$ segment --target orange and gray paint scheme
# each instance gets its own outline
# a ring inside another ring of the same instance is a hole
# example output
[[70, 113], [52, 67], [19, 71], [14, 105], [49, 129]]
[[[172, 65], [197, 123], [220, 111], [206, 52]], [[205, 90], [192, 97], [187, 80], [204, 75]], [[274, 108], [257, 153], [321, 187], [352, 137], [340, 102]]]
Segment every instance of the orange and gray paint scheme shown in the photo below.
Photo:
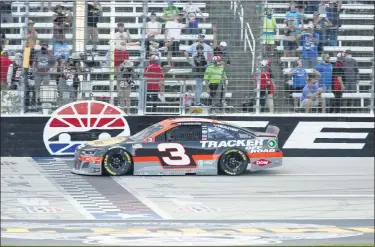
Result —
[[[74, 171], [73, 172], [92, 175], [102, 175], [102, 163], [105, 152], [109, 149], [115, 147], [120, 147], [126, 150], [131, 157], [133, 164], [133, 175], [180, 175], [191, 173], [198, 175], [218, 175], [218, 164], [223, 153], [229, 150], [237, 150], [246, 155], [248, 163], [247, 169], [254, 171], [272, 168], [281, 166], [283, 154], [277, 145], [277, 133], [265, 132], [254, 132], [217, 120], [198, 118], [179, 118], [175, 119], [169, 119], [159, 122], [156, 131], [144, 136], [141, 140], [136, 141], [130, 137], [118, 137], [108, 142], [104, 141], [92, 142], [76, 151], [76, 157], [79, 156], [81, 161], [87, 160], [88, 167]], [[249, 133], [248, 138], [230, 139], [213, 139], [207, 138], [202, 135], [201, 140], [189, 141], [172, 141], [158, 138], [181, 125], [194, 125], [201, 126], [203, 132], [214, 125], [217, 128], [225, 128], [235, 131], [243, 131]], [[85, 148], [91, 149], [96, 148], [103, 150], [102, 155], [94, 157], [83, 155]], [[90, 167], [96, 169], [87, 169]]]

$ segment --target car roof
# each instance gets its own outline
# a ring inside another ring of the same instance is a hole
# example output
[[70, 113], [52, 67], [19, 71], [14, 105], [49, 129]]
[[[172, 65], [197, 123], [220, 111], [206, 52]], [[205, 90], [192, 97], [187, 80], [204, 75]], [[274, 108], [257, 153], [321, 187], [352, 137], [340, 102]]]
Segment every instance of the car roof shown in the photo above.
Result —
[[212, 119], [198, 118], [172, 118], [174, 119], [169, 119], [161, 121], [160, 124], [165, 126], [173, 124], [181, 123], [196, 122], [214, 123], [226, 124], [226, 123], [221, 121]]

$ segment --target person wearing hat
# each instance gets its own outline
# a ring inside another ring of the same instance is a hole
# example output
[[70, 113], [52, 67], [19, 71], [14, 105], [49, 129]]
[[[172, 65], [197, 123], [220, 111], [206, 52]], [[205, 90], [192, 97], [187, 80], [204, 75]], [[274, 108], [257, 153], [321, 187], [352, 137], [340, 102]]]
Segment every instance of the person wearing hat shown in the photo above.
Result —
[[153, 11], [150, 16], [150, 21], [146, 23], [146, 32], [147, 36], [153, 36], [160, 35], [162, 30], [162, 24], [160, 22], [156, 21], [156, 15]]
[[337, 55], [337, 61], [334, 63], [332, 75], [333, 75], [333, 80], [332, 91], [335, 97], [335, 98], [331, 100], [332, 108], [332, 112], [336, 113], [340, 113], [341, 109], [343, 92], [345, 91], [345, 86], [343, 82], [344, 73], [343, 69], [344, 53], [342, 52], [338, 52]]
[[228, 65], [232, 64], [231, 63], [229, 55], [227, 51], [227, 42], [223, 41], [221, 41], [219, 45], [216, 45], [216, 40], [214, 40], [214, 47], [213, 52], [214, 56], [220, 56], [225, 64]]
[[30, 19], [29, 18], [28, 25], [28, 38], [29, 46], [30, 48], [34, 48], [37, 43], [38, 38], [38, 34], [35, 30], [34, 26], [34, 22]]
[[332, 23], [325, 17], [320, 17], [320, 13], [318, 12], [314, 12], [313, 17], [313, 26], [316, 33], [319, 34], [320, 38], [318, 46], [318, 53], [320, 54], [324, 51], [324, 47], [327, 43], [327, 28], [331, 27], [332, 25]]
[[301, 33], [301, 34], [297, 35], [297, 39], [301, 40], [302, 46], [302, 54], [303, 64], [304, 68], [308, 69], [313, 68], [317, 64], [318, 58], [318, 50], [319, 38], [320, 40], [319, 34], [315, 33], [313, 28], [310, 24], [307, 29], [308, 30]]
[[202, 46], [203, 48], [203, 53], [206, 60], [209, 61], [213, 56], [213, 50], [211, 46], [205, 43], [205, 36], [204, 34], [200, 34], [199, 36], [198, 34], [198, 42], [195, 43], [188, 47], [188, 48], [184, 53], [185, 56], [187, 60], [189, 60], [189, 56], [195, 57], [197, 54], [198, 53], [197, 46]]
[[11, 64], [13, 64], [13, 62], [9, 57], [9, 51], [8, 49], [4, 49], [1, 53], [0, 60], [0, 77], [1, 89], [7, 89], [8, 87], [8, 80], [7, 75], [8, 77], [8, 71]]
[[157, 103], [158, 101], [165, 102], [164, 92], [165, 90], [165, 83], [164, 85], [165, 75], [163, 69], [160, 65], [159, 63], [161, 58], [155, 55], [151, 55], [149, 64], [145, 69], [144, 76], [146, 85], [147, 97], [146, 102], [150, 102], [152, 105], [152, 112], [156, 112], [157, 108]]
[[119, 67], [119, 69], [116, 75], [117, 84], [118, 100], [121, 109], [125, 111], [128, 114], [130, 114], [131, 99], [130, 94], [131, 96], [131, 89], [134, 84], [133, 77], [134, 79], [134, 63], [130, 61], [125, 60]]

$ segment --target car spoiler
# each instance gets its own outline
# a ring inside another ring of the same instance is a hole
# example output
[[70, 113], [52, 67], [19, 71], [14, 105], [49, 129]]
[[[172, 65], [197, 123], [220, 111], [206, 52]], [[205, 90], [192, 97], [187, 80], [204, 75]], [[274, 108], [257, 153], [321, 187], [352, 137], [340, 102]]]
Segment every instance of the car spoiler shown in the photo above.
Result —
[[272, 125], [268, 125], [268, 126], [265, 132], [269, 134], [271, 134], [277, 136], [280, 130], [278, 127]]

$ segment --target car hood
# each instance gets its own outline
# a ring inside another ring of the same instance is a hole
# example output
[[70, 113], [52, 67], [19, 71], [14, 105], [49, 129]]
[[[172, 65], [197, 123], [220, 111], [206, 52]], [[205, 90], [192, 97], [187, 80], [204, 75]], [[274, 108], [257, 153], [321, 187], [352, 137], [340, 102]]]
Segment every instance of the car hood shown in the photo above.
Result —
[[128, 138], [130, 137], [121, 136], [117, 136], [119, 137], [115, 137], [108, 139], [104, 140], [100, 140], [92, 141], [86, 143], [86, 146], [95, 147], [103, 147], [112, 146], [118, 144], [133, 143], [133, 141]]

